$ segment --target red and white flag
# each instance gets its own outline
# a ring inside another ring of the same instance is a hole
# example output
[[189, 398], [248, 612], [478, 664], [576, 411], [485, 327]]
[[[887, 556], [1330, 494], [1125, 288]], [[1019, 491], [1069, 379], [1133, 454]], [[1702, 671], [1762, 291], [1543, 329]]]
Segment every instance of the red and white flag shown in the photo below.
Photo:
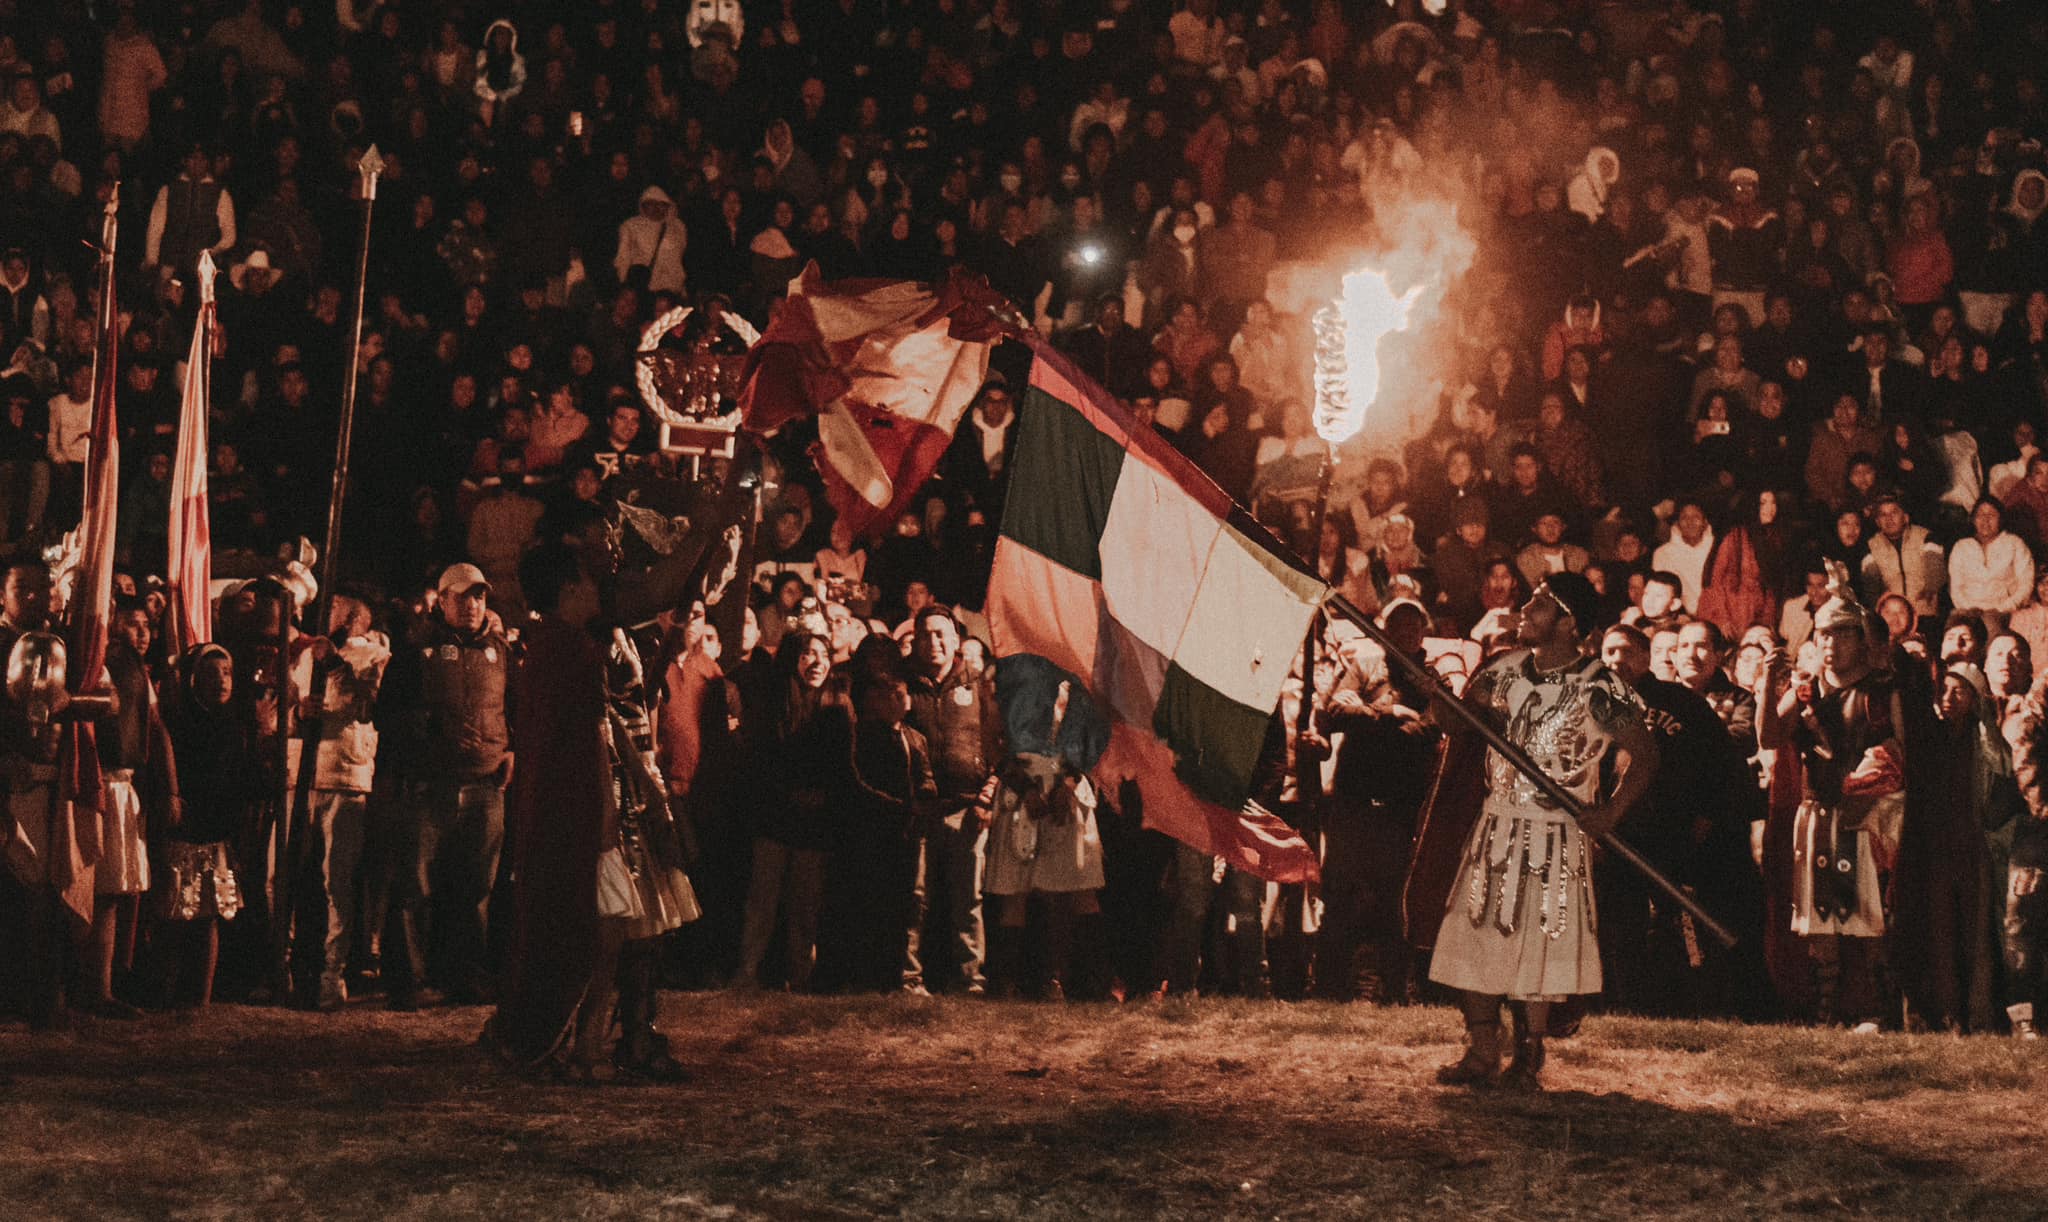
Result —
[[[119, 454], [116, 402], [119, 319], [116, 307], [114, 265], [118, 188], [105, 207], [102, 231], [98, 326], [94, 365], [93, 407], [85, 475], [83, 514], [71, 549], [77, 560], [68, 595], [69, 634], [67, 664], [68, 685], [74, 695], [98, 694], [107, 688], [106, 666], [116, 542]], [[58, 817], [53, 819], [49, 878], [76, 917], [92, 920], [94, 870], [101, 855], [99, 813], [103, 792], [94, 725], [88, 720], [67, 721], [58, 748]]]
[[215, 314], [214, 286], [215, 268], [209, 251], [199, 256], [200, 305], [184, 372], [181, 409], [171, 487], [168, 574], [171, 613], [179, 652], [212, 640], [210, 587], [211, 563], [208, 481], [211, 340]]
[[68, 671], [73, 692], [83, 694], [100, 686], [106, 662], [116, 543], [116, 517], [120, 456], [116, 406], [119, 327], [113, 275], [114, 203], [108, 202], [103, 237], [98, 334], [94, 364], [94, 398], [84, 482], [83, 514], [76, 536], [78, 563], [69, 595], [70, 633]]
[[741, 397], [743, 428], [768, 435], [792, 420], [816, 415], [820, 438], [812, 453], [836, 512], [858, 534], [872, 533], [894, 519], [936, 469], [962, 419], [987, 376], [991, 347], [1014, 326], [999, 316], [1008, 306], [984, 283], [959, 274], [939, 288], [906, 281], [859, 280], [824, 283], [814, 263], [795, 279], [749, 356]]

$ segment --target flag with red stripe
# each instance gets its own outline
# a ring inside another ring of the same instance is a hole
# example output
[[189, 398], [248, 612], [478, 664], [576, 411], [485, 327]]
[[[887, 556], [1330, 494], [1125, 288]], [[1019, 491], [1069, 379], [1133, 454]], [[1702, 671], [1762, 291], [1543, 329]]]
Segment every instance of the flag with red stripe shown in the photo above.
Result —
[[185, 367], [177, 445], [172, 475], [168, 564], [167, 569], [171, 611], [179, 651], [212, 641], [210, 586], [211, 554], [208, 496], [208, 419], [210, 404], [210, 359], [215, 310], [213, 287], [215, 271], [210, 252], [202, 252], [199, 260], [200, 306]]
[[1127, 779], [1139, 784], [1146, 824], [1267, 880], [1294, 882], [1318, 877], [1316, 853], [1290, 826], [1251, 803], [1254, 774], [1289, 671], [1327, 587], [1272, 546], [1263, 529], [1185, 458], [1044, 343], [1033, 343], [1036, 355], [1021, 409], [1008, 493], [986, 608], [997, 655], [1036, 654], [1080, 678], [1112, 722], [1107, 749], [1091, 771], [1100, 788], [1112, 795]]
[[959, 274], [938, 289], [907, 281], [858, 280], [824, 283], [814, 263], [792, 282], [759, 341], [749, 352], [741, 399], [745, 429], [763, 436], [794, 420], [815, 415], [820, 438], [811, 453], [838, 517], [861, 535], [894, 520], [938, 466], [960, 422], [986, 378], [991, 346], [1007, 326], [996, 317], [1006, 306], [985, 284]]
[[[77, 559], [68, 597], [69, 634], [67, 665], [68, 686], [75, 696], [106, 692], [106, 663], [116, 541], [119, 458], [116, 400], [119, 333], [114, 267], [118, 190], [105, 206], [102, 234], [98, 326], [94, 364], [93, 408], [85, 473], [83, 514], [74, 540]], [[93, 867], [100, 857], [99, 812], [103, 790], [94, 723], [83, 719], [66, 722], [58, 753], [58, 817], [53, 819], [51, 880], [75, 915], [90, 921], [93, 908]]]

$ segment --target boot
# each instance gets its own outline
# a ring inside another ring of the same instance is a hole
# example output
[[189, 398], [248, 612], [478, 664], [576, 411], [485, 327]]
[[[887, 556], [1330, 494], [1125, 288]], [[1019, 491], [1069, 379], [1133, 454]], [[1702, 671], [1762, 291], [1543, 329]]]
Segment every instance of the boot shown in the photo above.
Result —
[[1516, 1039], [1512, 1057], [1500, 1081], [1504, 1088], [1526, 1092], [1542, 1091], [1541, 1072], [1546, 1061], [1545, 1043], [1541, 1036]]
[[1533, 1031], [1527, 1023], [1518, 1023], [1513, 1043], [1513, 1054], [1501, 1081], [1502, 1087], [1525, 1092], [1536, 1092], [1542, 1089], [1540, 1076], [1546, 1060], [1544, 1033], [1539, 1029]]
[[1467, 1022], [1467, 1047], [1460, 1060], [1439, 1068], [1436, 1074], [1437, 1082], [1447, 1085], [1489, 1086], [1499, 1083], [1502, 1075], [1502, 1024], [1497, 1020], [1489, 1022]]

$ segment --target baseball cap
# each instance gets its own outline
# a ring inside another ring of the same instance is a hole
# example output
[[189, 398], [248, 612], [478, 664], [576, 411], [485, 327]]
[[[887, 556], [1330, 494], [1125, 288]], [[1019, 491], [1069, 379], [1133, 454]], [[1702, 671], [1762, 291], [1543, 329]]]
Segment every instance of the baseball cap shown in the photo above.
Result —
[[468, 563], [458, 563], [447, 568], [440, 575], [436, 584], [437, 594], [446, 594], [452, 590], [462, 592], [482, 584], [488, 590], [491, 584], [482, 571], [475, 565]]

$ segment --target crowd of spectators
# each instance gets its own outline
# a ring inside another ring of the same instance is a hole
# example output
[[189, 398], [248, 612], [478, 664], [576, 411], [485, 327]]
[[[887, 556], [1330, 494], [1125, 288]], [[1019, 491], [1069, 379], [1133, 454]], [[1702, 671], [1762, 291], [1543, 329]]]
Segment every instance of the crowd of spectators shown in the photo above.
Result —
[[[522, 625], [521, 559], [585, 528], [632, 478], [673, 473], [633, 376], [642, 327], [678, 303], [763, 323], [797, 272], [928, 280], [973, 270], [1362, 607], [1416, 632], [1447, 671], [1512, 644], [1513, 610], [1548, 573], [1583, 572], [1604, 598], [1603, 620], [1641, 632], [1655, 678], [1702, 694], [1727, 732], [1636, 824], [1660, 863], [1756, 936], [1726, 962], [1683, 921], [1617, 882], [1608, 944], [1621, 1005], [2027, 1031], [2040, 978], [2039, 847], [2024, 830], [2048, 814], [2031, 762], [2042, 711], [2028, 662], [2048, 652], [2048, 451], [2048, 101], [2041, 90], [2048, 15], [2030, 3], [1878, 3], [1232, 0], [591, 0], [515, 3], [0, 3], [0, 544], [24, 550], [52, 542], [79, 513], [95, 338], [91, 240], [119, 185], [121, 562], [143, 594], [164, 563], [179, 379], [204, 251], [219, 265], [210, 492], [217, 565], [272, 558], [323, 532], [362, 221], [358, 162], [373, 141], [385, 162], [369, 233], [367, 313], [342, 569], [363, 613], [335, 641], [386, 639], [401, 658], [466, 614], [435, 595], [488, 589], [492, 630]], [[759, 632], [722, 645], [680, 606], [660, 692], [708, 681], [731, 742], [830, 755], [807, 721], [837, 710], [890, 725], [888, 690], [763, 724], [881, 637], [912, 658], [908, 699], [953, 820], [979, 818], [994, 765], [932, 693], [980, 682], [985, 643], [973, 639], [1022, 396], [1013, 366], [981, 395], [926, 497], [873, 542], [839, 528], [796, 438], [781, 446], [748, 592]], [[1397, 893], [1426, 785], [1372, 760], [1430, 732], [1375, 650], [1335, 633], [1290, 759], [1331, 752], [1267, 794], [1327, 846], [1323, 893], [1290, 897], [1137, 832], [1121, 795], [1102, 795], [1101, 901], [1060, 910], [1107, 934], [1095, 991], [1193, 989], [1413, 993]], [[1799, 762], [1756, 736], [1756, 709], [1823, 672], [1813, 631], [1834, 567], [1884, 622], [1883, 657], [1906, 701], [1907, 820], [1884, 864], [1893, 918], [1860, 991], [1784, 927]], [[1413, 437], [1364, 436], [1319, 516], [1306, 320], [1268, 273], [1325, 260], [1374, 222], [1371, 202], [1422, 187], [1456, 201], [1479, 252], [1419, 352], [1436, 373]], [[731, 761], [690, 728], [662, 749], [674, 795], [711, 835], [686, 976], [757, 978], [782, 907], [792, 983], [808, 984], [819, 910], [863, 882], [915, 894], [974, 989], [985, 947], [973, 845], [925, 854], [912, 874], [839, 868], [818, 785], [787, 811], [754, 811], [744, 778], [698, 784]], [[1043, 942], [1060, 982], [1075, 920]], [[1318, 967], [1295, 947], [1319, 927]]]

